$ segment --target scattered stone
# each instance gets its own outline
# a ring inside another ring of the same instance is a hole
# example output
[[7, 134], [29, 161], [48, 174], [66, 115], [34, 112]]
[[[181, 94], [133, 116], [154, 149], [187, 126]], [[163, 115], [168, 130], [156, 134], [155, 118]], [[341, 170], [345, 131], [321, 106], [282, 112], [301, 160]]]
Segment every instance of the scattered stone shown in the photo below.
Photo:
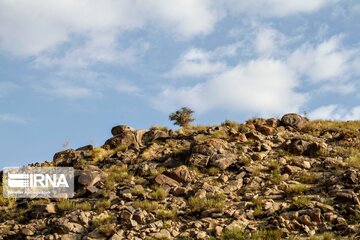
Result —
[[291, 114], [285, 114], [281, 119], [281, 121], [280, 121], [283, 126], [288, 126], [296, 128], [301, 128], [305, 126], [305, 125], [308, 121], [303, 117], [299, 115], [294, 113], [289, 113]]

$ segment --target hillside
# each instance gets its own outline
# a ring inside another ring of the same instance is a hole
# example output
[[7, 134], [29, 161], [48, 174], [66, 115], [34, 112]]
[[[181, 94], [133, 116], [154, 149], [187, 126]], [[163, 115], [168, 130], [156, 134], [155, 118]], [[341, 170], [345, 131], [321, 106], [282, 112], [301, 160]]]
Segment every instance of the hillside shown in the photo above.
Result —
[[337, 122], [331, 121], [310, 121], [296, 114], [288, 114], [279, 119], [252, 119], [243, 124], [227, 121], [218, 126], [191, 126], [175, 130], [155, 126], [148, 130], [136, 130], [124, 125], [114, 127], [111, 131], [113, 136], [100, 147], [85, 146], [75, 150], [69, 149], [55, 154], [51, 162], [35, 163], [31, 166], [70, 166], [76, 169], [76, 196], [71, 199], [5, 199], [0, 197], [0, 239], [85, 239], [89, 240], [112, 239], [272, 239], [360, 239], [360, 121]]

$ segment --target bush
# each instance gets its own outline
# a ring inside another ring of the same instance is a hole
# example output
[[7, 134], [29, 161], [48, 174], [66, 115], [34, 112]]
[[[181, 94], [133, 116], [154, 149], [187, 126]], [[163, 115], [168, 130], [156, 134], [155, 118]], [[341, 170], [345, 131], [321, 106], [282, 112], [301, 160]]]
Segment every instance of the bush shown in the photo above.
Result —
[[133, 207], [136, 208], [140, 208], [147, 211], [154, 211], [162, 208], [162, 206], [158, 203], [154, 201], [144, 200], [142, 201], [136, 201], [133, 203]]
[[89, 202], [76, 202], [71, 200], [65, 199], [57, 203], [57, 208], [64, 211], [70, 211], [78, 209], [80, 209], [84, 211], [89, 211], [93, 208], [92, 207]]
[[189, 204], [191, 208], [194, 212], [200, 212], [207, 209], [215, 209], [219, 211], [222, 211], [224, 208], [225, 204], [223, 195], [219, 194], [209, 198], [190, 197], [189, 200]]
[[153, 199], [158, 200], [162, 200], [166, 198], [168, 194], [165, 190], [161, 188], [158, 188], [150, 194]]

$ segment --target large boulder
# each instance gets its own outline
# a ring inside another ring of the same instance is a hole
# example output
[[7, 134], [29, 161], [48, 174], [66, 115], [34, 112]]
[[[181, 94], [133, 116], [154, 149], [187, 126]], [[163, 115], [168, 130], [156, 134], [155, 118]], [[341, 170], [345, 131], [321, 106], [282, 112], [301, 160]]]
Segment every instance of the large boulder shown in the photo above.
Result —
[[288, 113], [290, 114], [285, 114], [281, 119], [281, 124], [284, 126], [288, 126], [296, 128], [302, 128], [307, 122], [307, 120], [303, 117], [297, 114], [293, 113]]
[[114, 149], [121, 146], [124, 147], [134, 146], [135, 148], [139, 148], [134, 130], [130, 127], [124, 125], [120, 125], [115, 127], [111, 131], [114, 136], [106, 141], [103, 147], [105, 149]]
[[224, 170], [227, 168], [236, 161], [236, 155], [232, 154], [216, 154], [212, 156], [210, 160], [210, 165], [214, 166], [222, 170]]
[[191, 181], [191, 177], [192, 178], [189, 170], [187, 166], [183, 165], [173, 169], [169, 170], [164, 172], [164, 175], [166, 175], [175, 180], [179, 182], [185, 183]]
[[77, 151], [72, 149], [68, 149], [57, 153], [56, 152], [53, 158], [53, 161], [54, 165], [59, 166], [73, 166], [74, 164], [74, 163], [83, 158], [83, 154], [82, 151]]
[[134, 129], [132, 127], [125, 125], [120, 125], [113, 127], [111, 130], [111, 132], [113, 136], [122, 135], [122, 134], [130, 131], [130, 132], [134, 132]]
[[156, 183], [160, 185], [167, 185], [171, 187], [176, 187], [180, 186], [180, 183], [173, 179], [163, 174], [158, 174], [160, 175], [156, 176], [154, 180], [155, 182]]

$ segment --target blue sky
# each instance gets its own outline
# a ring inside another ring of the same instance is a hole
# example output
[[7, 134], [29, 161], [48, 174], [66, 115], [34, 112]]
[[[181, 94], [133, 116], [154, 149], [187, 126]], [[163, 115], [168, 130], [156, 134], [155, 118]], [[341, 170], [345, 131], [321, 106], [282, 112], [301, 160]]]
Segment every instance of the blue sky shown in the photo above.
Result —
[[252, 117], [278, 117], [288, 112], [308, 113], [309, 118], [340, 119], [360, 119], [360, 43], [360, 5], [359, 1], [321, 0], [300, 1], [296, 0], [183, 0], [179, 1], [145, 0], [104, 0], [100, 1], [68, 0], [59, 1], [51, 0], [0, 0], [0, 167], [15, 166], [38, 161], [51, 160], [54, 153], [62, 149], [62, 143], [69, 142], [68, 147], [75, 148], [91, 143], [100, 146], [109, 137], [111, 127], [118, 124], [126, 124], [138, 128], [147, 128], [154, 124], [171, 126], [167, 115], [183, 105], [195, 109], [196, 124], [214, 124], [229, 119], [241, 122]]

